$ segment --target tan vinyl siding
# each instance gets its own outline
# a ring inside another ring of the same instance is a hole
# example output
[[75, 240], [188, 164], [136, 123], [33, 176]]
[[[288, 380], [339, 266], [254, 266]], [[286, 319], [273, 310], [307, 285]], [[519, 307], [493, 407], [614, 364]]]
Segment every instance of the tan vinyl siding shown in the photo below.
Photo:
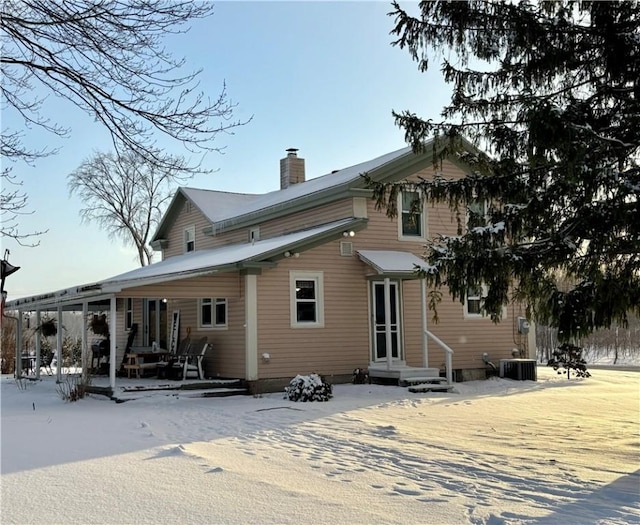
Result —
[[[258, 349], [259, 355], [265, 352], [271, 355], [269, 363], [259, 362], [259, 378], [274, 378], [291, 377], [299, 373], [343, 374], [350, 373], [357, 366], [367, 367], [369, 360], [368, 315], [367, 304], [367, 285], [363, 275], [363, 265], [354, 257], [340, 257], [339, 252], [339, 240], [304, 253], [297, 259], [284, 261], [275, 269], [263, 272], [258, 281]], [[324, 278], [324, 328], [292, 328], [290, 318], [290, 300], [289, 271], [293, 270], [322, 271]]]
[[164, 259], [177, 255], [182, 255], [184, 252], [184, 232], [186, 228], [194, 227], [195, 233], [195, 250], [204, 249], [207, 245], [208, 240], [202, 230], [211, 225], [205, 217], [196, 207], [185, 201], [182, 205], [175, 222], [171, 227], [167, 237], [168, 243], [162, 254]]
[[259, 222], [252, 226], [231, 231], [218, 233], [215, 237], [208, 236], [201, 245], [202, 249], [225, 245], [248, 242], [249, 230], [253, 227], [260, 227], [260, 238], [265, 239], [308, 228], [349, 217], [353, 215], [352, 199], [349, 198], [315, 208], [276, 219], [263, 222]]
[[157, 284], [130, 288], [120, 293], [119, 296], [124, 297], [157, 298], [188, 298], [211, 297], [240, 297], [241, 293], [242, 280], [236, 271], [227, 273], [215, 274], [209, 276], [196, 277], [176, 280]]

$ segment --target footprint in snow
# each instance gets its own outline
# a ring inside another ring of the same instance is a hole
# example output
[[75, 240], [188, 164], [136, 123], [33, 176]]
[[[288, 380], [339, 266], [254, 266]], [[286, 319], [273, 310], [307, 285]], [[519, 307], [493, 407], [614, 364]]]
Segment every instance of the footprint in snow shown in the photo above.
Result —
[[214, 467], [210, 469], [205, 473], [219, 473], [224, 471], [225, 470], [221, 467]]

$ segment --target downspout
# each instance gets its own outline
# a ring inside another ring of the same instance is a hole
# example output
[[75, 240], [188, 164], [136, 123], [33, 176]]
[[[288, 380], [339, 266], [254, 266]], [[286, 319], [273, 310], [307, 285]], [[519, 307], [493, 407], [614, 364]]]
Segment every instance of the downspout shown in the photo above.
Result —
[[482, 356], [483, 362], [489, 366], [492, 370], [494, 372], [494, 376], [496, 374], [498, 370], [494, 363], [490, 361], [489, 354], [485, 352]]

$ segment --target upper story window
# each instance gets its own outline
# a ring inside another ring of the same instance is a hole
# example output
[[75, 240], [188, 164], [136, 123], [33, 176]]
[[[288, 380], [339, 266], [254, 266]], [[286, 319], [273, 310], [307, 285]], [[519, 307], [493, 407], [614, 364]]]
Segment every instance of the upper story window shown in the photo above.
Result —
[[249, 242], [252, 243], [257, 241], [260, 240], [260, 228], [258, 227], [254, 227], [249, 230], [248, 239]]
[[400, 237], [409, 239], [424, 238], [425, 234], [425, 226], [424, 215], [422, 207], [422, 200], [420, 192], [415, 190], [403, 190], [399, 196], [399, 230]]
[[190, 252], [195, 251], [195, 226], [184, 229], [184, 252]]
[[199, 301], [200, 305], [199, 312], [199, 324], [200, 328], [214, 328], [219, 329], [227, 327], [227, 317], [228, 307], [226, 298], [204, 298]]
[[483, 302], [486, 295], [486, 288], [483, 286], [478, 286], [476, 287], [470, 287], [467, 292], [467, 296], [465, 304], [465, 317], [484, 317]]
[[484, 199], [475, 199], [467, 204], [467, 227], [470, 228], [486, 226], [488, 222], [488, 202]]
[[290, 272], [290, 289], [291, 327], [324, 327], [323, 285], [323, 272]]

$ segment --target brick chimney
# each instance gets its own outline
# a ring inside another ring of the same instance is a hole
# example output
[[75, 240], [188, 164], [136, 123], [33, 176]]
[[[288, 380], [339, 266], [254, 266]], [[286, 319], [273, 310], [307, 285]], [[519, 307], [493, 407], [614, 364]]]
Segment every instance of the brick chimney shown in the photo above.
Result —
[[294, 148], [290, 148], [286, 150], [287, 156], [280, 160], [280, 188], [285, 189], [294, 184], [305, 182], [305, 160], [297, 156], [298, 149]]

